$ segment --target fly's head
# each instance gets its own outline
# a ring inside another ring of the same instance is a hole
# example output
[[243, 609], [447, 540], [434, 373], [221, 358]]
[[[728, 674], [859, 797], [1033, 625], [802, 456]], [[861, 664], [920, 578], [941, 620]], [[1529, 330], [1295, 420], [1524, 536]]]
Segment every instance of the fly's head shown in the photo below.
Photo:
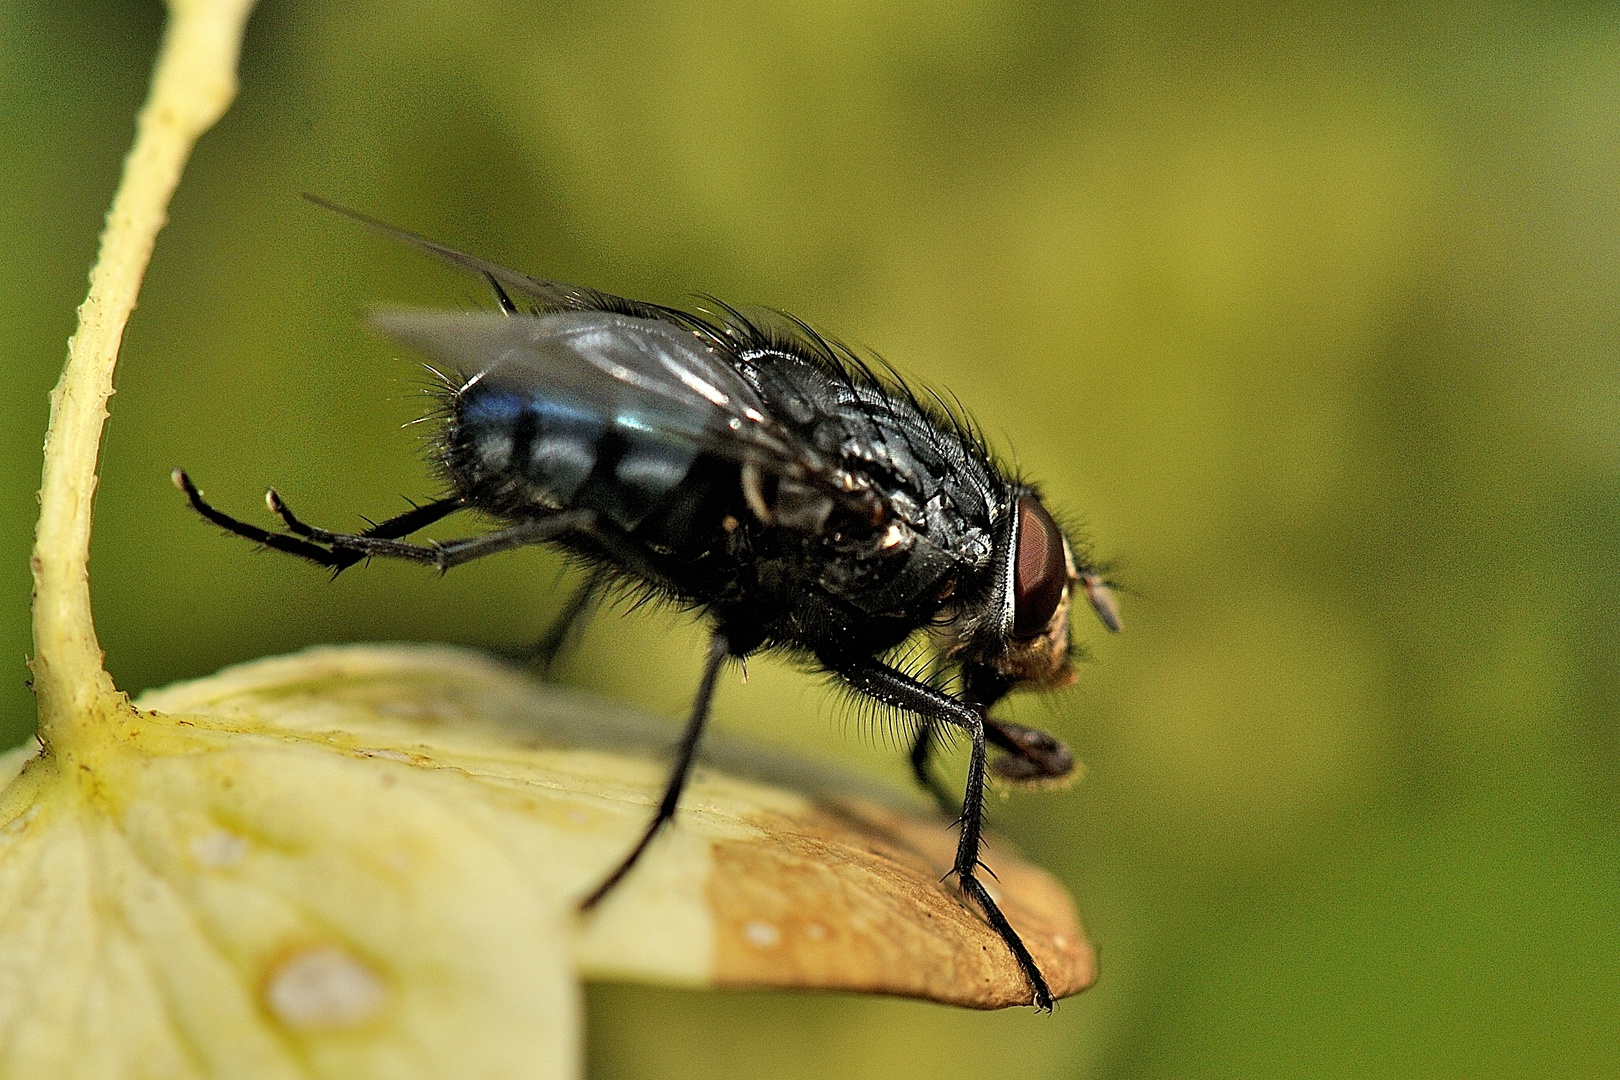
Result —
[[1095, 613], [1110, 631], [1119, 631], [1121, 623], [1109, 586], [1095, 568], [1077, 559], [1066, 536], [1032, 489], [1013, 489], [997, 530], [991, 581], [980, 602], [960, 609], [944, 629], [946, 655], [961, 662], [971, 696], [984, 708], [1013, 688], [1051, 689], [1067, 685], [1075, 679], [1071, 663], [1070, 622], [1075, 593], [1083, 593]]

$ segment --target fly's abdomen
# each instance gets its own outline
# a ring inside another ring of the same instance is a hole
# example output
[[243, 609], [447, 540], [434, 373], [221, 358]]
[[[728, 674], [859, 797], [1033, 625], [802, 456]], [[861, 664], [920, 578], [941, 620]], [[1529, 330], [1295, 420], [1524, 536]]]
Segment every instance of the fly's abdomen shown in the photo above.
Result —
[[444, 462], [455, 484], [473, 503], [505, 517], [523, 517], [540, 511], [574, 508], [594, 509], [625, 530], [633, 530], [686, 479], [698, 452], [691, 440], [664, 431], [627, 411], [607, 416], [600, 410], [522, 388], [504, 386], [494, 379], [471, 384], [456, 395], [445, 435]]

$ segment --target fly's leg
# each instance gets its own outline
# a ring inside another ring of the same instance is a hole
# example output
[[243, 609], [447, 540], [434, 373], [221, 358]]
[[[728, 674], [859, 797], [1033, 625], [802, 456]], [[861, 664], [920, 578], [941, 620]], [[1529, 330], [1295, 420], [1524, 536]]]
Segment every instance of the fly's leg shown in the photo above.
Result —
[[590, 617], [601, 597], [601, 582], [593, 575], [577, 586], [541, 637], [521, 656], [543, 673], [548, 672], [563, 651], [572, 645]]
[[[310, 526], [296, 517], [274, 489], [266, 492], [267, 505], [285, 522], [289, 532], [342, 552], [359, 551], [352, 561], [376, 555], [432, 563], [441, 570], [519, 546], [542, 543], [570, 532], [588, 536], [613, 555], [614, 562], [648, 581], [669, 585], [668, 577], [649, 559], [646, 548], [590, 509], [563, 510], [527, 520], [481, 536], [421, 545], [392, 543], [389, 529], [415, 514], [427, 515], [442, 504], [431, 504], [386, 521], [359, 535], [338, 534]], [[601, 594], [602, 580], [593, 575], [570, 599], [556, 622], [534, 650], [546, 667], [588, 615]], [[442, 500], [454, 509], [462, 505], [452, 500]]]
[[[171, 475], [172, 481], [187, 497], [193, 509], [206, 520], [233, 534], [273, 549], [305, 559], [338, 572], [360, 558], [333, 551], [295, 536], [282, 533], [273, 533], [225, 514], [206, 502], [185, 471], [176, 468]], [[459, 505], [444, 507], [441, 517], [453, 512]], [[392, 527], [398, 519], [390, 519], [376, 528]], [[428, 508], [418, 508], [401, 517], [416, 515]], [[428, 504], [436, 510], [443, 504]]]
[[989, 710], [1011, 690], [1013, 685], [1010, 679], [988, 668], [974, 666], [963, 669], [964, 699], [984, 717], [987, 739], [990, 745], [1006, 752], [990, 764], [990, 771], [1013, 783], [1032, 784], [1062, 780], [1073, 772], [1075, 763], [1072, 753], [1058, 740], [1046, 732], [989, 716]]
[[1044, 731], [985, 717], [987, 741], [1007, 753], [991, 763], [990, 768], [996, 775], [1016, 783], [1036, 784], [1064, 779], [1072, 773], [1075, 765], [1073, 754], [1058, 740]]
[[419, 544], [390, 539], [335, 533], [304, 525], [275, 496], [271, 505], [288, 523], [290, 530], [316, 544], [327, 544], [339, 560], [355, 552], [362, 558], [378, 557], [395, 558], [435, 566], [441, 573], [453, 567], [502, 551], [544, 542], [572, 532], [591, 532], [597, 518], [593, 511], [580, 509], [562, 511], [522, 521], [508, 527], [478, 536]]
[[[206, 502], [185, 471], [177, 469], [171, 475], [172, 481], [187, 497], [194, 510], [207, 520], [233, 534], [332, 569], [335, 574], [367, 557], [363, 552], [325, 547], [307, 537], [313, 532], [295, 519], [273, 491], [267, 493], [267, 503], [289, 526], [293, 533], [273, 533], [225, 514]], [[373, 526], [352, 538], [357, 541], [396, 540], [426, 527], [463, 508], [464, 504], [458, 498], [447, 498], [419, 506]]]
[[397, 539], [464, 507], [458, 499], [448, 499], [418, 507], [359, 534], [336, 533], [308, 525], [296, 517], [273, 489], [266, 494], [267, 505], [283, 520], [288, 532], [272, 533], [224, 514], [207, 503], [184, 471], [176, 470], [172, 478], [200, 515], [231, 533], [339, 571], [359, 560], [375, 557], [397, 558], [434, 566], [441, 571], [510, 548], [545, 542], [570, 532], [593, 532], [597, 516], [589, 510], [569, 510], [527, 520], [481, 536], [424, 544], [410, 543]]
[[488, 283], [492, 288], [496, 295], [498, 303], [503, 313], [510, 316], [518, 313], [518, 309], [495, 275], [485, 272], [483, 275]]
[[930, 768], [931, 759], [939, 737], [937, 726], [932, 720], [924, 718], [918, 724], [909, 757], [914, 777], [919, 785], [932, 797], [942, 812], [950, 817], [958, 816], [962, 807]]
[[[990, 717], [984, 717], [988, 744], [1007, 752], [989, 763], [990, 772], [1013, 783], [1037, 785], [1042, 783], [1062, 780], [1074, 772], [1074, 755], [1058, 740], [1046, 732]], [[939, 747], [939, 730], [932, 721], [924, 720], [919, 723], [910, 754], [910, 764], [917, 783], [932, 797], [943, 812], [954, 817], [960, 812], [960, 806], [930, 767], [934, 751]]]
[[717, 631], [712, 635], [703, 673], [687, 724], [676, 752], [676, 758], [658, 809], [638, 842], [612, 873], [579, 904], [580, 912], [588, 912], [598, 905], [634, 866], [657, 833], [673, 818], [682, 792], [688, 780], [695, 755], [708, 715], [718, 674], [723, 663], [731, 653], [730, 642], [723, 633]]
[[960, 820], [961, 830], [953, 870], [965, 895], [971, 897], [1008, 947], [1032, 986], [1034, 1007], [1049, 1012], [1053, 1004], [1050, 988], [1024, 943], [979, 880], [986, 764], [986, 724], [979, 711], [951, 696], [922, 683], [871, 658], [824, 658], [855, 690], [893, 706], [913, 712], [930, 722], [954, 724], [967, 732], [971, 741], [971, 754]]
[[[426, 527], [463, 508], [465, 504], [458, 498], [448, 498], [417, 506], [410, 510], [378, 523], [363, 531], [360, 536], [370, 539], [401, 539]], [[361, 554], [350, 553], [344, 555], [335, 572], [364, 559]]]

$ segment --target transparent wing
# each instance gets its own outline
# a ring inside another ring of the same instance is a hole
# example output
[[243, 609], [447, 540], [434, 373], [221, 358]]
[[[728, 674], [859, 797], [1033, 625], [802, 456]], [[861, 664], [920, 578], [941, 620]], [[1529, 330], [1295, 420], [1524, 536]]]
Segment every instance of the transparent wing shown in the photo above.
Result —
[[370, 324], [385, 335], [433, 359], [453, 366], [461, 376], [463, 391], [499, 389], [577, 409], [607, 419], [619, 419], [703, 442], [707, 449], [735, 448], [728, 456], [750, 459], [770, 456], [803, 458], [808, 452], [772, 420], [754, 390], [718, 352], [691, 333], [669, 323], [598, 310], [534, 315], [428, 310], [394, 310], [375, 313]]
[[381, 234], [408, 244], [453, 265], [483, 277], [497, 292], [505, 307], [510, 292], [531, 300], [541, 311], [608, 311], [645, 318], [682, 321], [680, 312], [657, 305], [628, 299], [595, 290], [534, 277], [451, 248], [320, 197], [306, 193], [303, 197], [309, 202], [349, 218]]
[[[745, 471], [745, 487], [754, 511], [785, 525], [818, 531], [836, 505], [877, 526], [893, 512], [866, 476], [848, 471], [772, 417], [755, 391], [734, 366], [733, 351], [740, 343], [728, 329], [678, 310], [527, 275], [445, 246], [308, 193], [305, 199], [484, 278], [496, 292], [504, 312], [386, 311], [371, 320], [377, 330], [459, 371], [465, 383], [488, 380], [514, 393], [573, 412], [587, 428], [595, 421], [645, 433], [649, 455], [674, 460], [681, 447], [716, 454], [755, 468]], [[754, 483], [762, 473], [781, 479], [776, 509], [766, 509]], [[512, 293], [532, 303], [535, 313], [520, 313]]]
[[[816, 448], [777, 422], [725, 351], [698, 334], [669, 322], [604, 311], [574, 311], [535, 315], [397, 309], [374, 314], [371, 324], [383, 334], [460, 372], [459, 393], [534, 404], [553, 416], [566, 417], [581, 434], [611, 428], [650, 464], [663, 462], [657, 473], [673, 480], [697, 452], [706, 452], [754, 467], [755, 484], [744, 491], [760, 516], [816, 532], [836, 503], [878, 522], [888, 510], [864, 477], [841, 470]], [[787, 513], [764, 508], [756, 478], [764, 473], [780, 479]]]

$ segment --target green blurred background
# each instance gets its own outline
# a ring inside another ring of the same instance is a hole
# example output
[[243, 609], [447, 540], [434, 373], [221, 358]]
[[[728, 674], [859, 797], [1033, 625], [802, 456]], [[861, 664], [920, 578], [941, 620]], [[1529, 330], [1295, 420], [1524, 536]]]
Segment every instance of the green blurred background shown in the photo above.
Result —
[[[434, 493], [410, 421], [424, 409], [422, 370], [357, 325], [369, 303], [484, 306], [481, 286], [298, 201], [312, 190], [519, 268], [674, 304], [696, 291], [787, 308], [961, 396], [1002, 446], [1121, 563], [1127, 633], [1081, 628], [1094, 657], [1074, 689], [1011, 708], [1069, 741], [1089, 768], [1078, 787], [995, 802], [995, 824], [1069, 884], [1102, 951], [1102, 982], [1049, 1018], [871, 999], [593, 987], [590, 1067], [597, 1076], [1075, 1077], [1596, 1076], [1620, 1072], [1620, 364], [1620, 16], [1609, 5], [1299, 6], [1049, 5], [968, 0], [699, 4], [267, 3], [250, 26], [238, 104], [197, 150], [128, 333], [106, 443], [92, 569], [99, 628], [114, 677], [132, 691], [318, 641], [428, 638], [507, 648], [534, 637], [560, 602], [557, 561], [535, 551], [434, 576], [383, 564], [338, 579], [223, 538], [188, 512], [166, 475], [183, 463], [217, 502], [253, 517], [270, 482], [310, 519], [342, 526]], [[0, 532], [10, 673], [0, 684], [5, 741], [29, 733], [27, 564], [47, 404], [161, 28], [155, 3], [0, 3]], [[717, 711], [722, 728], [898, 776], [894, 748], [859, 732], [819, 680], [759, 662], [747, 687], [728, 681]], [[694, 685], [701, 639], [682, 619], [648, 612], [598, 620], [560, 678], [676, 716]]]

